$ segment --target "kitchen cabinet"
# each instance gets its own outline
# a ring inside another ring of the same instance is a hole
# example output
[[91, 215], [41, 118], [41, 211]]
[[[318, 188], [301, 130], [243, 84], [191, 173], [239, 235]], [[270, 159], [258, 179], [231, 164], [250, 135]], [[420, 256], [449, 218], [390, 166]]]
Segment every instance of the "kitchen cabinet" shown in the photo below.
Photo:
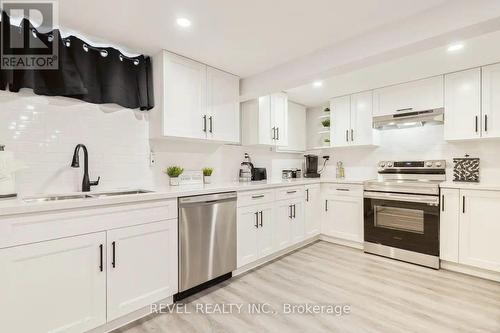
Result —
[[207, 97], [208, 101], [207, 108], [209, 132], [208, 133], [208, 139], [220, 142], [231, 142], [236, 143], [240, 142], [240, 126], [239, 77], [233, 75], [223, 71], [207, 66]]
[[108, 321], [115, 319], [168, 297], [176, 293], [178, 289], [177, 284], [177, 220], [173, 219], [154, 223], [107, 231], [107, 311]]
[[482, 125], [481, 120], [481, 72], [480, 67], [468, 70], [462, 71], [445, 75], [445, 107], [444, 136], [445, 140], [463, 140], [480, 138]]
[[460, 202], [460, 198], [459, 189], [443, 189], [441, 191], [441, 200], [440, 204], [441, 208], [440, 219], [440, 259], [457, 263], [459, 262], [459, 234]]
[[331, 147], [338, 147], [355, 146], [378, 145], [378, 131], [373, 129], [372, 121], [373, 91], [367, 91], [356, 94], [335, 98], [331, 100], [330, 108], [331, 110]]
[[237, 266], [241, 267], [268, 255], [274, 253], [273, 234], [274, 212], [273, 203], [264, 204], [242, 207], [238, 208], [237, 221]]
[[289, 200], [284, 200], [275, 202], [276, 212], [275, 218], [274, 239], [274, 245], [276, 250], [281, 250], [292, 245], [292, 228], [291, 224], [293, 220], [293, 204], [296, 200], [293, 199]]
[[333, 185], [332, 191], [326, 190], [324, 201], [324, 214], [322, 224], [322, 233], [328, 236], [359, 243], [363, 242], [363, 205], [362, 186], [337, 185]]
[[500, 64], [495, 64], [483, 67], [482, 68], [482, 82], [481, 86], [482, 92], [482, 137], [489, 138], [500, 138]]
[[404, 112], [419, 111], [423, 111], [444, 107], [443, 82], [443, 75], [433, 77], [414, 81], [386, 87], [374, 90], [373, 95], [373, 116], [381, 116], [392, 115]]
[[321, 224], [321, 214], [322, 210], [321, 191], [320, 184], [315, 184], [313, 185], [306, 185], [305, 188], [304, 218], [305, 228], [305, 233], [307, 238], [316, 236], [316, 235], [320, 234]]
[[150, 134], [152, 139], [165, 138], [179, 138], [226, 143], [239, 143], [239, 79], [235, 76], [187, 58], [162, 50], [153, 60], [156, 106], [149, 114], [150, 120]]
[[500, 214], [500, 191], [471, 190], [460, 190], [461, 202], [460, 212], [459, 239], [459, 263], [477, 267], [498, 272], [500, 272], [500, 242], [498, 241], [500, 237], [500, 223], [498, 223], [498, 217]]
[[281, 147], [288, 147], [288, 99], [286, 93], [275, 93], [242, 103], [242, 141], [243, 145], [261, 145]]
[[106, 232], [100, 232], [81, 236], [71, 237], [3, 249], [0, 252], [0, 309], [2, 316], [2, 331], [7, 332], [84, 332], [106, 323]]
[[289, 133], [288, 138], [288, 146], [278, 146], [277, 149], [278, 152], [297, 152], [301, 153], [306, 151], [306, 108], [303, 106], [292, 102], [288, 102], [288, 117], [287, 132]]

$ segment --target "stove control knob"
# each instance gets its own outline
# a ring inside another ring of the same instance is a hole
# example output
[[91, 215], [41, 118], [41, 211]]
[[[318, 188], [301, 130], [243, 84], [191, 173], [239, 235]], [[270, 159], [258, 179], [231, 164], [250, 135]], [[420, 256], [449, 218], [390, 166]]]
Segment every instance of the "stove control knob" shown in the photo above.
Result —
[[426, 162], [426, 167], [432, 167], [433, 163], [431, 161], [427, 161], [429, 162]]
[[386, 162], [380, 162], [379, 165], [381, 168], [384, 168], [386, 164], [384, 163]]
[[437, 168], [441, 168], [442, 167], [442, 163], [440, 162], [436, 162], [435, 165]]
[[388, 162], [387, 167], [392, 168], [393, 167], [393, 163], [392, 162]]

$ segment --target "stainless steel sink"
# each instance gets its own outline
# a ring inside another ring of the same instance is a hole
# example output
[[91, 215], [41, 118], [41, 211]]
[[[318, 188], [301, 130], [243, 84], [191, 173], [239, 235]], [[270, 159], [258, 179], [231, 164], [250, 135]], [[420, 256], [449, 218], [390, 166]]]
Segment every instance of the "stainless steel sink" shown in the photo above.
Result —
[[58, 201], [80, 199], [100, 198], [112, 196], [131, 195], [143, 194], [147, 193], [151, 193], [153, 191], [144, 190], [140, 189], [138, 190], [114, 191], [109, 192], [93, 193], [84, 194], [64, 195], [39, 196], [35, 197], [28, 197], [23, 199], [26, 203], [41, 202], [45, 202]]
[[92, 198], [92, 196], [88, 195], [59, 195], [61, 196], [56, 196], [36, 197], [23, 198], [24, 201], [29, 203], [36, 202], [42, 202], [57, 201], [68, 200], [81, 199]]

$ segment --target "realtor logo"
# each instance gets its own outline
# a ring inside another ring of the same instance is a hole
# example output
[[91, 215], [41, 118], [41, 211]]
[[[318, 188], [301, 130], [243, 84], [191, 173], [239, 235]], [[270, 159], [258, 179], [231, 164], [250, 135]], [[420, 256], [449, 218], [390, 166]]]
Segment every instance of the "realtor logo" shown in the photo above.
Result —
[[57, 3], [50, 1], [0, 1], [0, 9], [3, 11], [0, 41], [1, 46], [0, 53], [1, 68], [9, 70], [24, 70], [28, 69], [43, 70], [55, 70], [59, 69], [58, 54], [60, 37], [57, 30], [53, 30], [57, 25], [55, 21], [57, 12]]

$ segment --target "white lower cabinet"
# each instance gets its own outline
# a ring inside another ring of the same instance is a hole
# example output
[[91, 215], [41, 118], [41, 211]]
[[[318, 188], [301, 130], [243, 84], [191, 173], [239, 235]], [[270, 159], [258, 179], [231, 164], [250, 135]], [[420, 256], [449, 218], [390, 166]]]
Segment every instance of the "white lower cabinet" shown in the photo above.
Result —
[[500, 191], [465, 190], [460, 190], [461, 202], [459, 249], [459, 263], [477, 267], [498, 272], [500, 272], [500, 242], [498, 241], [500, 237], [500, 224], [498, 216], [500, 215]]
[[241, 267], [268, 255], [274, 253], [273, 234], [274, 212], [272, 203], [238, 208], [237, 221], [237, 266]]
[[100, 232], [87, 235], [65, 238], [9, 248], [0, 250], [0, 312], [2, 316], [2, 332], [30, 333], [63, 332], [84, 332], [106, 323], [106, 260], [105, 256], [106, 232]]
[[305, 229], [305, 233], [306, 237], [313, 237], [320, 234], [321, 228], [321, 214], [322, 212], [321, 189], [319, 184], [312, 185], [307, 185], [305, 188], [304, 218]]
[[292, 243], [292, 229], [291, 225], [293, 217], [293, 207], [292, 200], [283, 200], [275, 202], [276, 212], [275, 216], [274, 239], [274, 245], [276, 250], [281, 250], [291, 245]]
[[110, 321], [166, 298], [176, 293], [178, 289], [177, 282], [177, 220], [168, 220], [159, 222], [107, 231], [107, 319]]
[[440, 225], [440, 258], [447, 261], [458, 263], [459, 259], [459, 228], [460, 206], [460, 198], [459, 189], [441, 189], [441, 202]]
[[323, 234], [345, 240], [357, 242], [363, 242], [363, 197], [344, 195], [327, 195], [325, 198], [325, 212], [322, 225], [322, 232]]

